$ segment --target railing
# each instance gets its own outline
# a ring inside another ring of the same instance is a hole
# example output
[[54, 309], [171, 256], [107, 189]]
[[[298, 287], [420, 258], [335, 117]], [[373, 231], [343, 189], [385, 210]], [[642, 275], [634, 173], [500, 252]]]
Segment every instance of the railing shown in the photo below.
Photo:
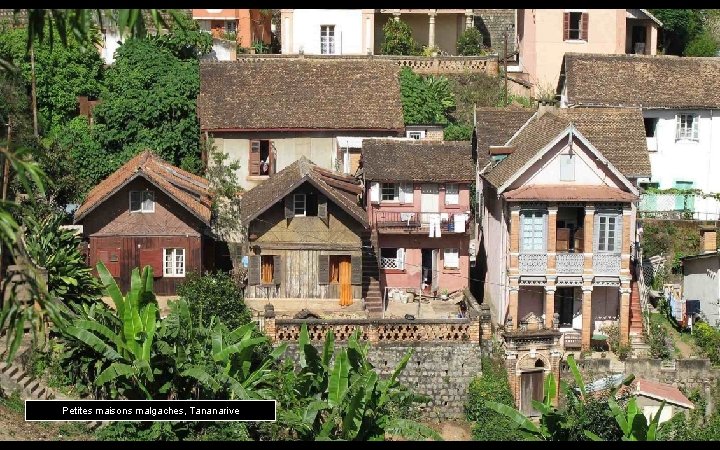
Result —
[[616, 254], [594, 253], [592, 258], [593, 266], [593, 272], [597, 274], [618, 275], [621, 269], [621, 254]]
[[643, 218], [649, 218], [679, 220], [720, 220], [720, 201], [712, 197], [703, 197], [694, 193], [643, 193], [640, 197], [640, 202], [638, 208], [639, 215]]
[[543, 274], [547, 273], [547, 254], [520, 254], [518, 259], [519, 265], [519, 270], [521, 274]]
[[556, 256], [556, 272], [559, 274], [582, 274], [584, 269], [584, 255], [581, 253], [558, 253]]
[[[406, 212], [388, 211], [384, 211], [380, 210], [375, 212], [375, 224], [376, 228], [385, 230], [392, 229], [409, 231], [418, 230], [430, 230], [432, 223], [438, 223], [441, 232], [460, 233], [466, 232], [469, 215], [465, 213], [435, 213], [411, 211]], [[461, 210], [465, 211], [468, 208], [462, 207]]]
[[649, 319], [650, 315], [649, 306], [649, 292], [644, 279], [643, 258], [642, 247], [637, 246], [636, 255], [636, 266], [637, 275], [636, 275], [640, 297], [641, 309], [642, 311], [644, 330], [650, 330], [650, 323]]
[[392, 269], [403, 270], [404, 268], [403, 260], [400, 258], [387, 258], [381, 257], [380, 261], [380, 265], [382, 269]]
[[381, 60], [392, 61], [402, 67], [408, 67], [417, 73], [463, 73], [467, 72], [476, 73], [481, 72], [495, 75], [498, 71], [498, 56], [494, 54], [483, 56], [439, 56], [433, 57], [386, 55], [310, 55], [288, 54], [244, 54], [238, 56], [238, 61], [246, 62], [261, 59], [312, 59], [335, 60]]

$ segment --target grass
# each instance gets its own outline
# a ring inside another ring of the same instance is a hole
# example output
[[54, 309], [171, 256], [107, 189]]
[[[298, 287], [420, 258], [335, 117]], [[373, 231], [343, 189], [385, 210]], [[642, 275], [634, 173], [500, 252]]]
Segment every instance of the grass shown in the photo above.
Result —
[[20, 392], [14, 391], [10, 396], [4, 397], [0, 397], [0, 403], [8, 409], [14, 412], [20, 413], [24, 413], [24, 402], [19, 393]]
[[672, 340], [676, 357], [688, 357], [692, 355], [698, 355], [699, 351], [694, 341], [693, 337], [689, 331], [679, 331], [673, 323], [669, 319], [659, 312], [654, 312], [650, 314], [650, 321], [651, 325], [659, 325], [667, 329], [668, 335]]

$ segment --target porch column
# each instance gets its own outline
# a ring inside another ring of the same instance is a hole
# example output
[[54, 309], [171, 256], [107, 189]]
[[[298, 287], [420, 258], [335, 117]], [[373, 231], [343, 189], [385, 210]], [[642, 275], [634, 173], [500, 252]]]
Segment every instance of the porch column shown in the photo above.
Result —
[[516, 331], [518, 326], [519, 321], [518, 317], [519, 309], [519, 290], [520, 286], [518, 285], [519, 281], [517, 278], [510, 278], [509, 295], [509, 314], [513, 320], [511, 322], [513, 331]]
[[544, 310], [545, 314], [545, 329], [553, 329], [553, 321], [555, 310], [554, 311], [555, 302], [555, 298], [556, 288], [554, 284], [554, 281], [548, 280], [547, 284], [545, 287], [545, 306]]
[[630, 280], [623, 280], [620, 289], [620, 321], [619, 325], [620, 335], [620, 344], [628, 344], [629, 340], [630, 314], [630, 297], [631, 293]]
[[519, 205], [512, 205], [510, 213], [511, 214], [510, 221], [510, 251], [509, 272], [511, 275], [515, 275], [519, 273], [519, 250], [520, 218], [520, 209]]
[[586, 285], [582, 287], [583, 291], [582, 310], [582, 350], [590, 350], [592, 331], [591, 329], [592, 325], [592, 314], [591, 301], [593, 286], [591, 285]]
[[547, 247], [548, 260], [547, 265], [547, 273], [552, 274], [556, 273], [556, 237], [558, 205], [556, 204], [548, 204], [548, 224]]
[[465, 12], [465, 28], [467, 29], [472, 27], [473, 25], [473, 15], [474, 17], [473, 9], [466, 9]]
[[630, 277], [630, 260], [631, 256], [630, 254], [633, 238], [631, 230], [632, 215], [631, 204], [627, 204], [623, 206], [623, 214], [622, 221], [623, 225], [622, 234], [621, 263], [620, 275]]
[[428, 43], [428, 47], [431, 48], [435, 46], [435, 20], [436, 12], [434, 11], [429, 13], [429, 26]]
[[592, 259], [594, 248], [594, 219], [595, 209], [594, 205], [585, 205], [584, 232], [584, 239], [583, 243], [584, 247], [584, 274], [589, 275], [593, 274], [593, 268]]

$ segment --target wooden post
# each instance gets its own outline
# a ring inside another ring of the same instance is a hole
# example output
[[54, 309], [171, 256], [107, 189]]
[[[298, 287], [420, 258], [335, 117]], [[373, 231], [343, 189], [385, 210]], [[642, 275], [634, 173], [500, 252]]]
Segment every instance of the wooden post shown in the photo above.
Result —
[[504, 33], [504, 52], [503, 56], [504, 76], [504, 106], [508, 106], [508, 91], [507, 82], [508, 78], [507, 73], [507, 64], [508, 42], [508, 30], [506, 26]]
[[32, 105], [33, 117], [34, 137], [39, 138], [38, 122], [37, 115], [37, 106], [36, 85], [34, 55], [34, 46], [31, 42], [30, 52], [31, 66], [31, 89]]

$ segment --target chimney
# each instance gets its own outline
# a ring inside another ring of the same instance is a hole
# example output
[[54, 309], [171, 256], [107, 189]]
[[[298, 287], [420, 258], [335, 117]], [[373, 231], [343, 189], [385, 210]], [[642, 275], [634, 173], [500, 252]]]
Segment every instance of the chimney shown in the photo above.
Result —
[[540, 103], [538, 106], [538, 113], [536, 117], [538, 119], [547, 112], [551, 112], [557, 109], [557, 107], [553, 104], [548, 104]]
[[717, 231], [715, 227], [709, 226], [703, 226], [700, 230], [701, 233], [702, 249], [704, 253], [713, 253], [717, 252]]

